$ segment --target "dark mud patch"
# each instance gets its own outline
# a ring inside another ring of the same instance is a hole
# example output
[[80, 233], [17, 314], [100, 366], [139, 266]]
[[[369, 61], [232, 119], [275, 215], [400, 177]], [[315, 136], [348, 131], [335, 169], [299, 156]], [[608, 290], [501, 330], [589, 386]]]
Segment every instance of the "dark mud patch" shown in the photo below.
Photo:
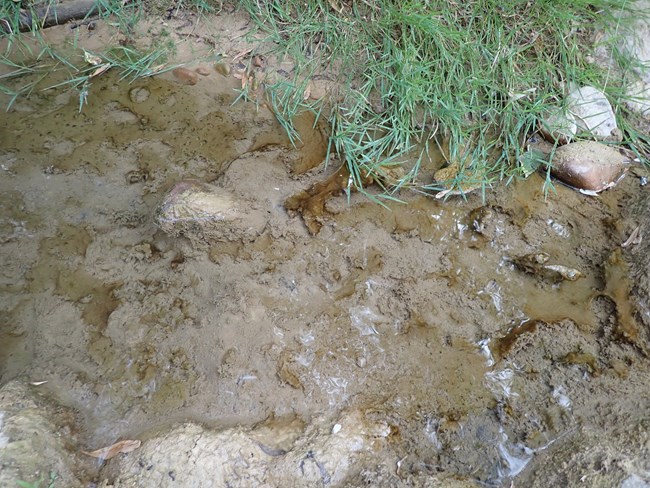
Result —
[[339, 194], [349, 186], [350, 174], [346, 167], [342, 166], [324, 181], [316, 183], [308, 189], [290, 197], [285, 202], [285, 207], [288, 211], [295, 212], [300, 215], [303, 219], [307, 228], [312, 235], [318, 234], [323, 224], [322, 221], [325, 215], [329, 214], [326, 210], [327, 201], [334, 196]]

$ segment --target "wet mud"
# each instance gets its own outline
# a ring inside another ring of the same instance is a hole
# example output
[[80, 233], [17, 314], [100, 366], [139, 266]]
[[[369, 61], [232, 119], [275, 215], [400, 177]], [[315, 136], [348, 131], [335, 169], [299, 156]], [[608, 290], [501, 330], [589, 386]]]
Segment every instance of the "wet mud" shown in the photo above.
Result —
[[[388, 429], [341, 486], [412, 486], [442, 472], [486, 486], [509, 486], [510, 479], [536, 475], [530, 467], [563, 443], [591, 437], [581, 429], [634, 428], [648, 412], [650, 384], [647, 329], [638, 322], [628, 296], [633, 287], [621, 247], [632, 225], [623, 211], [645, 189], [633, 175], [595, 199], [559, 185], [545, 195], [542, 176], [536, 174], [486, 194], [444, 200], [402, 192], [403, 203], [375, 204], [362, 194], [338, 194], [347, 178], [335, 163], [325, 167], [326, 136], [309, 121], [300, 129], [304, 143], [294, 148], [268, 108], [235, 102], [239, 80], [212, 71], [189, 84], [170, 73], [128, 85], [109, 73], [94, 82], [92, 97], [81, 113], [71, 93], [41, 92], [17, 103], [0, 121], [0, 242], [3, 264], [0, 280], [0, 380], [48, 381], [37, 388], [79, 413], [81, 447], [88, 451], [128, 438], [146, 438], [176, 422], [190, 420], [218, 429], [289, 418], [299, 433], [315, 418], [336, 418], [344, 410], [359, 410]], [[206, 181], [265, 213], [267, 224], [249, 241], [195, 242], [163, 233], [155, 224], [155, 213], [174, 183], [188, 180]], [[557, 280], [517, 267], [519, 257], [543, 251], [555, 263], [581, 272], [578, 280]], [[272, 457], [285, 455], [291, 447], [263, 444]], [[620, 480], [633, 474], [622, 466]]]

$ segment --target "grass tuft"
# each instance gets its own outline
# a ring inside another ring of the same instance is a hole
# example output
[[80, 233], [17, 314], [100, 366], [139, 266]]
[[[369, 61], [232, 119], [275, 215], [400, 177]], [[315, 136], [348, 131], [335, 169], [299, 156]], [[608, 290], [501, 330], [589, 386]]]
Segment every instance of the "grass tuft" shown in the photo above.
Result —
[[[26, 7], [19, 2], [8, 2], [0, 2], [0, 26], [3, 30], [5, 51], [0, 54], [0, 62], [8, 72], [0, 76], [0, 92], [8, 96], [7, 110], [11, 108], [19, 97], [28, 96], [38, 87], [45, 90], [63, 86], [71, 87], [77, 90], [79, 97], [79, 109], [81, 110], [86, 102], [93, 79], [110, 69], [117, 69], [121, 74], [121, 79], [126, 79], [130, 82], [140, 77], [150, 76], [174, 68], [165, 64], [168, 57], [175, 49], [175, 45], [162, 43], [144, 51], [136, 49], [128, 45], [109, 46], [104, 52], [95, 54], [84, 51], [78, 46], [76, 37], [66, 46], [56, 48], [48, 43], [43, 36], [39, 25], [33, 23], [29, 32], [20, 33], [20, 24], [26, 10], [35, 18], [36, 4], [26, 3]], [[120, 0], [98, 0], [96, 14], [123, 33], [129, 38], [133, 33], [133, 29], [140, 20], [143, 9], [141, 1], [124, 2]], [[66, 76], [63, 81], [43, 87], [41, 83], [51, 77], [55, 73], [62, 73]], [[56, 8], [57, 2], [53, 0], [38, 4], [40, 12]]]
[[[293, 142], [300, 140], [291, 120], [304, 111], [328, 115], [332, 133], [327, 155], [340, 154], [351, 172], [350, 186], [362, 190], [365, 180], [386, 181], [383, 198], [391, 199], [398, 188], [409, 187], [424, 191], [463, 192], [528, 175], [539, 162], [524, 150], [525, 136], [535, 131], [550, 107], [562, 105], [570, 86], [592, 85], [606, 93], [615, 108], [627, 144], [642, 158], [648, 151], [648, 136], [631, 123], [625, 106], [627, 86], [644, 67], [627, 55], [620, 41], [631, 37], [632, 21], [649, 13], [639, 11], [638, 3], [627, 0], [360, 0], [237, 0], [273, 47], [271, 54], [290, 59], [296, 65], [288, 79], [258, 80], [251, 69], [238, 98], [259, 102], [260, 84], [264, 84], [267, 102]], [[173, 46], [155, 46], [143, 53], [128, 46], [116, 46], [98, 54], [84, 53], [74, 44], [76, 55], [62, 54], [44, 41], [38, 23], [32, 23], [30, 33], [19, 33], [26, 12], [55, 8], [58, 0], [20, 1], [0, 1], [0, 36], [4, 39], [0, 62], [11, 70], [0, 77], [0, 91], [9, 97], [9, 107], [21, 96], [29, 95], [52, 71], [66, 70], [68, 79], [54, 86], [73, 86], [79, 91], [80, 109], [85, 104], [93, 78], [108, 69], [119, 69], [123, 78], [130, 80], [160, 72]], [[130, 37], [144, 10], [145, 0], [98, 0], [98, 15]], [[447, 160], [455, 169], [446, 181], [424, 181], [420, 174], [432, 145], [445, 146]], [[308, 100], [311, 77], [334, 80], [339, 88], [324, 104]], [[172, 5], [172, 10], [189, 9], [201, 15], [221, 11], [220, 0], [179, 0]], [[597, 48], [608, 52], [616, 69], [604, 68], [594, 62]]]
[[[528, 2], [517, 0], [412, 0], [408, 1], [386, 0], [239, 0], [279, 57], [288, 57], [296, 63], [296, 73], [321, 73], [337, 80], [344, 95], [331, 100], [330, 115], [332, 145], [344, 159], [352, 176], [352, 185], [361, 190], [366, 175], [380, 176], [385, 169], [401, 164], [416, 147], [422, 148], [420, 158], [406, 167], [405, 175], [396, 184], [431, 191], [483, 186], [529, 174], [522, 137], [534, 131], [550, 106], [561, 105], [570, 85], [591, 85], [604, 91], [621, 114], [625, 81], [592, 61], [594, 53], [592, 46], [597, 32], [607, 32], [603, 42], [627, 74], [634, 64], [616, 44], [630, 28], [629, 2], [624, 0], [547, 0]], [[448, 142], [450, 161], [458, 165], [457, 175], [442, 186], [418, 181], [419, 164], [431, 140]], [[296, 81], [289, 85], [268, 85], [269, 99], [299, 99], [305, 85]], [[274, 109], [281, 119], [290, 120], [294, 107], [275, 103]], [[643, 144], [643, 135], [627, 130], [628, 144]]]

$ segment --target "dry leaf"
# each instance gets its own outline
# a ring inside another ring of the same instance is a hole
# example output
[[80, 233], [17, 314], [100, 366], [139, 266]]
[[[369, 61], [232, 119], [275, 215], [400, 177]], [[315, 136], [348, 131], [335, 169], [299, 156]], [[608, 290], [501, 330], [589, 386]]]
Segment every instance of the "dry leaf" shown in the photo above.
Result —
[[303, 100], [305, 101], [309, 99], [311, 95], [311, 85], [308, 85], [304, 91], [303, 94]]
[[139, 448], [141, 444], [141, 440], [123, 440], [125, 441], [120, 441], [110, 446], [90, 452], [82, 451], [86, 455], [102, 459], [103, 460], [107, 460], [121, 453], [127, 453]]
[[90, 76], [90, 78], [92, 78], [101, 74], [108, 70], [112, 65], [109, 63], [106, 64], [101, 66], [96, 69]]
[[96, 66], [102, 64], [102, 59], [99, 57], [87, 51], [84, 51], [84, 58], [86, 62], [92, 65]]

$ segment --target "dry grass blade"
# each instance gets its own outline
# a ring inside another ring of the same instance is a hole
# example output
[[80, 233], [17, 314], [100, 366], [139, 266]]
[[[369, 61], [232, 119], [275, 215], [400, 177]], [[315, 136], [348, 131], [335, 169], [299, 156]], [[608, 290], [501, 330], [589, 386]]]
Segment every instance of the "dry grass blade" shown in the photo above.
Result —
[[641, 243], [642, 241], [642, 237], [640, 234], [640, 226], [637, 226], [632, 232], [630, 236], [621, 244], [621, 247], [625, 248], [630, 246], [633, 245], [637, 245]]

